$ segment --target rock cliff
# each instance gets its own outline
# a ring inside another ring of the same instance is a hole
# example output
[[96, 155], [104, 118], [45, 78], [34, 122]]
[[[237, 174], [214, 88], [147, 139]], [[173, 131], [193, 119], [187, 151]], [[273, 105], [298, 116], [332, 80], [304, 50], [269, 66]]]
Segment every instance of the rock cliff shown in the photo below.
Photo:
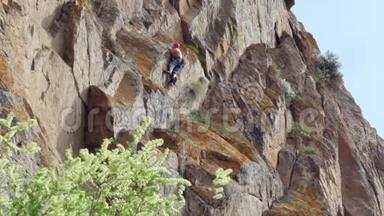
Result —
[[[41, 145], [42, 152], [38, 160], [25, 160], [26, 166], [49, 163], [53, 160], [64, 160], [64, 150], [71, 148], [76, 152], [81, 148], [97, 149], [102, 139], [112, 137], [123, 143], [131, 138], [130, 132], [137, 127], [141, 117], [148, 114], [155, 123], [147, 138], [163, 138], [172, 153], [167, 164], [194, 184], [185, 194], [187, 205], [181, 215], [240, 215], [244, 216], [285, 215], [380, 216], [384, 215], [384, 142], [364, 118], [360, 109], [340, 80], [323, 81], [316, 79], [316, 60], [320, 50], [313, 38], [289, 9], [296, 3], [292, 0], [220, 0], [214, 1], [202, 0], [1, 0], [0, 5], [0, 113], [15, 112], [19, 119], [36, 118], [39, 124], [30, 136]], [[165, 72], [169, 56], [168, 49], [173, 41], [181, 41], [188, 62], [175, 86], [167, 86]], [[209, 188], [215, 171], [219, 167], [234, 169], [232, 183], [226, 187], [224, 201], [212, 200]], [[289, 102], [285, 90], [287, 84], [298, 94], [295, 100]]]

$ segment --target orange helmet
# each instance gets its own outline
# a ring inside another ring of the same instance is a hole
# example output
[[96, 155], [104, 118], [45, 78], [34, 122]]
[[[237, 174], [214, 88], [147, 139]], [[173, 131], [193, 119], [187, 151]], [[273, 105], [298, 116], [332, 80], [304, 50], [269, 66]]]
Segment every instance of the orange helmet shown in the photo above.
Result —
[[179, 43], [174, 43], [173, 46], [174, 49], [182, 47], [181, 46], [181, 44]]

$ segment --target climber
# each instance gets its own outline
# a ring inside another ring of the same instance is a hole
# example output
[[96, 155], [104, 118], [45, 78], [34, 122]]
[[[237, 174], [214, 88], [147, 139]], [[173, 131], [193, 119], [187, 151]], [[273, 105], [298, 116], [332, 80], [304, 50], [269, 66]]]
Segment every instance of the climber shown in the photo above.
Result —
[[175, 84], [177, 80], [177, 75], [186, 64], [186, 62], [180, 49], [181, 47], [180, 43], [175, 43], [172, 48], [171, 52], [171, 56], [170, 61], [168, 68], [168, 73], [170, 76], [170, 81], [168, 81], [172, 84]]

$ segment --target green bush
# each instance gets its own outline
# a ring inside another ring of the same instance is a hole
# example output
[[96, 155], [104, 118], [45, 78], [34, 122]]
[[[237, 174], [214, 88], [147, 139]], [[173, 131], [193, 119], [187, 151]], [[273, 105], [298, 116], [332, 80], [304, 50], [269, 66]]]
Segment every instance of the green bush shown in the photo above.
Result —
[[307, 154], [312, 154], [316, 155], [320, 153], [318, 152], [320, 152], [318, 148], [314, 146], [306, 146], [302, 148], [301, 151], [302, 153]]
[[322, 55], [318, 58], [317, 65], [317, 75], [319, 80], [338, 80], [342, 79], [343, 75], [340, 71], [340, 69], [342, 65], [339, 60], [339, 57], [337, 56], [333, 53], [329, 51], [328, 51], [324, 54], [326, 55]]
[[[36, 144], [29, 145], [25, 148], [20, 148], [16, 145], [12, 141], [17, 132], [23, 131], [32, 126], [35, 121], [30, 121], [12, 126], [13, 115], [5, 119], [1, 119], [0, 124], [7, 132], [4, 136], [0, 136], [0, 143], [2, 147], [0, 163], [0, 215], [109, 215], [154, 215], [158, 214], [167, 215], [177, 212], [185, 203], [182, 195], [185, 187], [191, 185], [187, 180], [178, 178], [168, 178], [169, 171], [163, 165], [167, 154], [160, 154], [156, 148], [163, 144], [163, 140], [155, 140], [148, 142], [141, 151], [137, 151], [132, 148], [125, 149], [121, 144], [115, 150], [107, 150], [112, 140], [106, 140], [99, 151], [94, 155], [82, 149], [79, 157], [73, 158], [71, 152], [67, 150], [67, 160], [61, 164], [55, 164], [48, 168], [43, 167], [38, 169], [35, 174], [28, 174], [22, 171], [22, 166], [13, 159], [16, 155], [36, 153], [38, 149]], [[134, 142], [139, 142], [149, 124], [148, 118], [143, 123], [134, 137]], [[161, 195], [161, 189], [165, 186], [177, 186], [178, 194]]]
[[207, 86], [207, 81], [204, 79], [200, 79], [196, 81], [192, 83], [191, 83], [189, 87], [185, 98], [183, 98], [189, 101], [192, 101], [197, 99], [201, 97], [205, 94]]
[[206, 61], [205, 58], [205, 56], [200, 52], [199, 48], [194, 45], [194, 44], [187, 43], [183, 45], [185, 46], [183, 47], [185, 47], [194, 53], [198, 58], [200, 62], [204, 65]]
[[208, 86], [209, 89], [215, 88], [219, 83], [218, 81], [214, 80], [210, 80]]
[[[67, 160], [60, 164], [55, 163], [50, 167], [39, 167], [35, 173], [26, 173], [21, 165], [14, 160], [18, 156], [38, 153], [39, 147], [35, 142], [23, 147], [18, 147], [13, 141], [18, 132], [22, 132], [36, 124], [35, 120], [14, 124], [14, 118], [11, 114], [7, 119], [0, 119], [0, 129], [7, 131], [0, 138], [0, 215], [52, 215], [56, 216], [79, 215], [117, 215], [138, 216], [167, 215], [177, 213], [185, 204], [183, 193], [186, 186], [190, 186], [190, 182], [184, 179], [167, 177], [171, 172], [163, 166], [168, 152], [161, 153], [156, 149], [163, 144], [163, 140], [153, 140], [147, 143], [142, 150], [138, 151], [133, 148], [141, 139], [150, 123], [147, 117], [134, 135], [128, 149], [119, 144], [115, 150], [108, 150], [108, 146], [114, 141], [110, 139], [104, 141], [101, 149], [93, 155], [84, 149], [77, 158], [72, 157], [72, 153], [68, 150], [66, 154]], [[231, 181], [229, 176], [232, 170], [219, 169], [213, 182], [215, 187], [213, 199], [221, 199], [223, 195], [223, 187]], [[177, 194], [161, 195], [162, 188], [168, 186], [176, 188]]]
[[213, 191], [215, 195], [214, 196], [213, 198], [218, 200], [223, 198], [224, 196], [224, 186], [228, 185], [230, 183], [231, 179], [230, 175], [233, 171], [231, 169], [225, 170], [221, 168], [216, 171], [216, 177], [213, 181], [215, 188]]
[[195, 46], [192, 44], [187, 44], [189, 43], [183, 45], [185, 46], [185, 47], [190, 50], [198, 56], [200, 53], [199, 49]]
[[311, 208], [309, 204], [307, 202], [300, 200], [293, 200], [295, 201], [290, 201], [288, 204], [293, 206], [298, 209], [302, 209], [300, 210], [305, 211], [306, 215], [311, 216], [315, 216], [319, 215], [316, 211], [315, 209]]
[[311, 134], [310, 131], [309, 131], [301, 126], [299, 123], [295, 123], [293, 127], [289, 133], [288, 134], [288, 138], [294, 138], [300, 135], [307, 137], [310, 137]]
[[210, 117], [209, 113], [205, 110], [199, 109], [200, 110], [195, 110], [190, 113], [189, 116], [192, 120], [205, 125], [208, 125], [210, 121]]
[[289, 82], [284, 79], [281, 79], [281, 84], [284, 90], [285, 101], [287, 106], [287, 107], [291, 106], [295, 99], [296, 99], [297, 95], [297, 94], [294, 90]]

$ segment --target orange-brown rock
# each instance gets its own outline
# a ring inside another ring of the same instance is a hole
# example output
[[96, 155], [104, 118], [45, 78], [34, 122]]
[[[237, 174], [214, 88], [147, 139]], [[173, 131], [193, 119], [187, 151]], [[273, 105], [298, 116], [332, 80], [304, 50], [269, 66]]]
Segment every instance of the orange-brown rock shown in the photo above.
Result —
[[[165, 164], [173, 170], [172, 176], [184, 176], [194, 184], [185, 193], [187, 203], [182, 215], [239, 215], [244, 216], [285, 215], [384, 216], [384, 142], [364, 118], [359, 108], [341, 81], [320, 81], [316, 79], [316, 61], [320, 51], [314, 38], [296, 18], [290, 9], [296, 2], [292, 0], [220, 0], [101, 0], [83, 1], [61, 0], [0, 1], [0, 112], [6, 114], [13, 110], [19, 119], [36, 118], [39, 125], [30, 133], [18, 139], [35, 140], [40, 144], [42, 151], [40, 158], [23, 158], [23, 162], [30, 171], [38, 164], [48, 164], [53, 160], [64, 160], [64, 152], [71, 147], [76, 154], [80, 148], [97, 149], [103, 138], [113, 137], [124, 144], [131, 139], [132, 132], [138, 127], [141, 117], [146, 115], [152, 118], [153, 124], [146, 138], [163, 138], [171, 153]], [[175, 40], [183, 43], [183, 52], [188, 63], [181, 73], [175, 86], [168, 86], [165, 72], [169, 59], [169, 48]], [[212, 175], [220, 167], [233, 169], [232, 181], [225, 189], [225, 198], [220, 203], [211, 199]], [[287, 88], [296, 92], [297, 98], [286, 97]]]

